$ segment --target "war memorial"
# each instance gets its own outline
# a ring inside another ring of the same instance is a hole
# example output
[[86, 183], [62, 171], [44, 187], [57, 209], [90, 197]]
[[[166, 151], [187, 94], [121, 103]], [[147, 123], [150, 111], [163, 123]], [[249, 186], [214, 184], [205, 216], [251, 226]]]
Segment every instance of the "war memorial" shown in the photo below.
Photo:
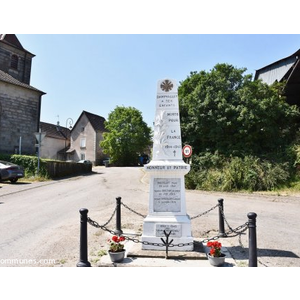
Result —
[[153, 152], [153, 158], [150, 163], [144, 166], [145, 170], [149, 175], [150, 182], [149, 205], [149, 209], [148, 214], [144, 220], [143, 228], [142, 241], [150, 242], [142, 245], [142, 249], [149, 250], [160, 250], [162, 249], [152, 244], [161, 243], [161, 238], [165, 236], [165, 232], [170, 233], [174, 245], [183, 244], [189, 244], [182, 247], [177, 246], [170, 248], [170, 250], [193, 251], [193, 239], [191, 231], [191, 221], [189, 216], [186, 211], [185, 190], [185, 183], [184, 176], [190, 171], [190, 166], [183, 161], [178, 96], [178, 87], [175, 80], [168, 79], [158, 80], [157, 88], [156, 107], [154, 129]]

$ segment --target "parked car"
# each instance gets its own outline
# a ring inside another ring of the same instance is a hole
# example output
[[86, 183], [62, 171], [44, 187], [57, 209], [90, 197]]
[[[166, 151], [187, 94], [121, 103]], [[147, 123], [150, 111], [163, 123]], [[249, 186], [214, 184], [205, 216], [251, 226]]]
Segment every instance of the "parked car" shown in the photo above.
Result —
[[23, 167], [9, 162], [4, 161], [0, 161], [0, 181], [10, 180], [13, 183], [17, 182], [19, 178], [20, 178], [24, 177], [24, 171]]
[[81, 160], [79, 161], [78, 162], [78, 163], [91, 164], [93, 163], [89, 160]]
[[142, 166], [149, 163], [150, 159], [149, 161], [149, 156], [146, 154], [142, 154], [139, 158], [139, 165]]

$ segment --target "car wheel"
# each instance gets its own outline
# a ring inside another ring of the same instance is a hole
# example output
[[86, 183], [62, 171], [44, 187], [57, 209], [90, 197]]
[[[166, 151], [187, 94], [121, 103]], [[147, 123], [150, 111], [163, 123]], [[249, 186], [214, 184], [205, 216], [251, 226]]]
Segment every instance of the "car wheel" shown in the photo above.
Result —
[[11, 183], [16, 183], [18, 180], [18, 178], [12, 178], [14, 179], [10, 179]]

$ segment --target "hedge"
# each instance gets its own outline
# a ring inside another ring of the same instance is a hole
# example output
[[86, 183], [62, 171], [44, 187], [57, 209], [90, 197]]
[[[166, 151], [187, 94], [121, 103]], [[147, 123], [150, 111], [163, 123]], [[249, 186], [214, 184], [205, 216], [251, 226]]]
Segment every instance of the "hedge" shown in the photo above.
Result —
[[[40, 163], [39, 176], [52, 179], [57, 178], [68, 176], [77, 175], [85, 173], [88, 173], [92, 171], [92, 164], [86, 164], [72, 163], [61, 161], [44, 159], [40, 159]], [[7, 161], [14, 163], [23, 167], [25, 172], [25, 177], [29, 177], [37, 175], [38, 158], [36, 156], [20, 155], [14, 155], [0, 154], [0, 160]]]

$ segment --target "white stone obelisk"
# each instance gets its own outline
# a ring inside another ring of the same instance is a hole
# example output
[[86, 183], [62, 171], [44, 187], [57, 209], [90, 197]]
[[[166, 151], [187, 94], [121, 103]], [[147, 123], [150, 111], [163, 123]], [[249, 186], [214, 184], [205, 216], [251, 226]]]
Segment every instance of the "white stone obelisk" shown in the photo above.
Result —
[[[183, 162], [182, 155], [182, 147], [178, 100], [178, 88], [175, 80], [168, 79], [158, 80], [156, 104], [156, 111], [154, 129], [153, 154], [153, 158], [149, 164], [145, 165], [144, 170], [149, 173], [150, 181], [149, 210], [147, 217], [144, 219], [143, 228], [142, 241], [152, 243], [157, 243], [162, 244], [161, 238], [165, 239], [164, 229], [167, 233], [171, 232], [169, 240], [173, 239], [172, 245], [182, 245], [168, 248], [170, 250], [193, 251], [193, 238], [191, 232], [191, 221], [186, 212], [185, 189], [184, 175], [188, 173], [191, 166]], [[161, 250], [162, 247], [151, 245], [143, 244], [141, 249]], [[189, 244], [184, 246], [181, 244]]]

